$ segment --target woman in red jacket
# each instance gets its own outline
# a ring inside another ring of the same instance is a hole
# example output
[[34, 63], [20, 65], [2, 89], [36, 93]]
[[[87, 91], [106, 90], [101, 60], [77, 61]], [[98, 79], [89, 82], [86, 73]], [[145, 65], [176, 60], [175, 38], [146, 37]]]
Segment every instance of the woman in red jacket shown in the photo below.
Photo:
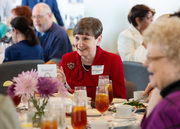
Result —
[[102, 50], [99, 45], [100, 45], [102, 38], [102, 33], [103, 29], [101, 21], [95, 18], [91, 17], [87, 17], [80, 20], [76, 25], [73, 32], [76, 51], [68, 53], [63, 56], [61, 61], [60, 64], [60, 68], [58, 71], [58, 77], [61, 81], [65, 81], [66, 80], [66, 86], [69, 90], [69, 91], [73, 90], [75, 86], [86, 86], [87, 91], [87, 95], [93, 99], [95, 98], [96, 85], [97, 87], [98, 85], [98, 80], [100, 75], [108, 75], [113, 84], [113, 90], [114, 98], [126, 98], [125, 80], [124, 77], [123, 65], [120, 56], [117, 55], [106, 51]]

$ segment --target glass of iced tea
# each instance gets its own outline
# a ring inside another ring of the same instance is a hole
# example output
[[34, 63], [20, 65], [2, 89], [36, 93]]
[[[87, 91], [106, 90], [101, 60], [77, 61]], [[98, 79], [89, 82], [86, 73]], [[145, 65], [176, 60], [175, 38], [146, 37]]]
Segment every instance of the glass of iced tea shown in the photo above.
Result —
[[41, 122], [41, 129], [58, 129], [58, 126], [57, 119], [56, 119], [52, 117], [44, 117]]
[[98, 86], [96, 87], [96, 91], [95, 104], [96, 108], [102, 115], [103, 117], [104, 112], [106, 112], [108, 110], [109, 106], [109, 99], [108, 90], [107, 86]]
[[110, 105], [113, 100], [113, 93], [112, 80], [109, 80], [109, 83], [107, 85], [109, 96], [109, 103]]
[[73, 106], [71, 116], [71, 124], [74, 129], [84, 129], [86, 128], [87, 120], [86, 108], [87, 100], [87, 96], [86, 87], [75, 87], [75, 91], [74, 96], [75, 105]]

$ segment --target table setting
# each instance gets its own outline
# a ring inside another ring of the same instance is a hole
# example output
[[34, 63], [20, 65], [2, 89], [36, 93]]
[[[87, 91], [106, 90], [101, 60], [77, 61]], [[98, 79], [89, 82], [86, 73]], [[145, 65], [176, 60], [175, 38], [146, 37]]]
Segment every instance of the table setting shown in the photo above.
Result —
[[[138, 103], [140, 105], [145, 104], [145, 107], [142, 108], [146, 109], [147, 103], [141, 103], [142, 95], [143, 94], [139, 95], [139, 100], [135, 92], [136, 99], [133, 98], [128, 101], [126, 99], [118, 98], [113, 98], [112, 85], [112, 81], [109, 80], [108, 76], [104, 76], [99, 78], [99, 84], [96, 88], [96, 93], [95, 100], [91, 100], [91, 98], [87, 97], [87, 92], [85, 86], [76, 86], [74, 90], [74, 94], [68, 93], [64, 86], [58, 82], [55, 78], [38, 77], [37, 71], [31, 70], [18, 75], [18, 77], [14, 77], [11, 84], [8, 88], [8, 93], [11, 97], [14, 102], [16, 106], [17, 113], [22, 129], [77, 129], [85, 129], [83, 128], [92, 129], [96, 129], [100, 126], [105, 128], [118, 129], [136, 129], [140, 128], [140, 123], [145, 111], [137, 111], [143, 107], [138, 107], [130, 104]], [[41, 88], [42, 86], [47, 88]], [[23, 86], [26, 85], [26, 87]]]

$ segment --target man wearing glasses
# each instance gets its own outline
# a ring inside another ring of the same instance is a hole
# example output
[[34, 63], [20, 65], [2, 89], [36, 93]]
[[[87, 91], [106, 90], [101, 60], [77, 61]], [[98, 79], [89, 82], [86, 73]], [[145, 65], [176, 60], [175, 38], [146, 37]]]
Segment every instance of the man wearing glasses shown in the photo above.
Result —
[[60, 12], [58, 8], [58, 5], [56, 0], [22, 0], [22, 5], [26, 5], [30, 7], [31, 9], [32, 10], [35, 5], [41, 2], [43, 2], [47, 4], [48, 4], [52, 11], [52, 12], [54, 15], [59, 25], [63, 27], [64, 28], [65, 28], [64, 25]]
[[55, 64], [59, 65], [59, 63], [61, 60], [63, 54], [67, 53], [72, 51], [72, 47], [70, 41], [66, 32], [64, 29], [55, 23], [53, 22], [51, 9], [50, 8], [47, 4], [43, 3], [38, 3], [40, 4], [36, 4], [33, 9], [32, 14], [33, 23], [36, 30], [36, 34], [42, 47], [44, 51], [44, 60], [46, 63], [47, 64]]

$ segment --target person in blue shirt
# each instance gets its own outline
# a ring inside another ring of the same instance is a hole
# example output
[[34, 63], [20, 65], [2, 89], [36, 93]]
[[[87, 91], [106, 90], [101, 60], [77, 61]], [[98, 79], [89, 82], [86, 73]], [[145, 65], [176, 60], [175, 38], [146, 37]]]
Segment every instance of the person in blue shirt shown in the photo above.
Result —
[[35, 5], [41, 2], [43, 2], [47, 4], [51, 8], [52, 12], [54, 15], [59, 25], [63, 27], [64, 28], [65, 28], [64, 25], [60, 12], [58, 8], [58, 5], [56, 0], [22, 0], [22, 5], [26, 5], [30, 7], [31, 9], [32, 10]]
[[57, 64], [59, 67], [59, 62], [60, 62], [63, 55], [67, 53], [72, 51], [72, 46], [70, 42], [69, 38], [66, 31], [61, 27], [55, 23], [53, 22], [51, 9], [50, 8], [47, 4], [43, 3], [39, 3], [34, 6], [32, 13], [33, 23], [36, 30], [36, 34], [44, 51], [44, 60], [46, 64]]
[[40, 59], [44, 60], [43, 54], [43, 50], [41, 46], [39, 45], [38, 40], [35, 33], [33, 28], [30, 25], [30, 23], [27, 18], [20, 16], [18, 17], [16, 17], [10, 22], [11, 26], [10, 33], [11, 31], [13, 42], [14, 40], [14, 44], [6, 49], [5, 52], [5, 58], [3, 62], [13, 61], [18, 60], [23, 60]]

